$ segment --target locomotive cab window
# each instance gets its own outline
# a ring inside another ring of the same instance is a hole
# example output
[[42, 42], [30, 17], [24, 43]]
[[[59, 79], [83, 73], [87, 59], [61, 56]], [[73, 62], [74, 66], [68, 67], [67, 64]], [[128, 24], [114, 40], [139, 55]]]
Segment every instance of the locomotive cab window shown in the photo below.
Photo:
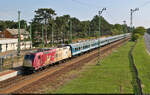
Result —
[[25, 55], [24, 60], [32, 60], [33, 61], [35, 57], [35, 55]]
[[78, 51], [79, 49], [80, 48], [75, 48], [75, 51]]

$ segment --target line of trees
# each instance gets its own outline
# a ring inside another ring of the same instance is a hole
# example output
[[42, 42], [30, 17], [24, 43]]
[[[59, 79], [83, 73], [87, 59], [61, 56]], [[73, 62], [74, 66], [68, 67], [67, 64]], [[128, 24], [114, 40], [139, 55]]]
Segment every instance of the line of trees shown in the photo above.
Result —
[[135, 41], [136, 41], [146, 33], [144, 32], [148, 32], [147, 31], [144, 27], [140, 26], [141, 27], [136, 27], [133, 31], [132, 36], [132, 40]]
[[[44, 35], [44, 41], [45, 45], [48, 45], [48, 43], [52, 43], [51, 42], [59, 44], [60, 43], [68, 43], [70, 38], [70, 26], [72, 26], [72, 37], [73, 39], [80, 38], [94, 37], [98, 37], [99, 27], [99, 16], [97, 15], [95, 15], [91, 21], [89, 20], [85, 21], [81, 21], [77, 18], [76, 17], [72, 17], [69, 15], [57, 16], [56, 11], [50, 8], [40, 8], [35, 11], [35, 15], [31, 22], [30, 21], [30, 25], [32, 25], [32, 37], [33, 45], [40, 45], [42, 41], [42, 27], [43, 25]], [[128, 32], [129, 28], [129, 27], [125, 25], [115, 24], [116, 25], [111, 24], [108, 22], [102, 17], [101, 18], [101, 35], [115, 35], [123, 33], [123, 31], [124, 31]], [[18, 23], [13, 21], [0, 21], [0, 29], [1, 31], [7, 28], [18, 28]], [[27, 24], [28, 23], [24, 20], [21, 20], [21, 28], [24, 28]], [[29, 26], [27, 26], [27, 30], [29, 31]], [[53, 37], [52, 36], [53, 33]], [[53, 38], [53, 40], [51, 39]], [[125, 27], [127, 28], [124, 28]]]
[[[2, 31], [6, 29], [6, 28], [13, 29], [13, 28], [16, 29], [18, 28], [18, 22], [12, 21], [8, 21], [10, 20], [4, 21], [0, 20], [0, 31]], [[27, 22], [25, 20], [21, 20], [20, 22], [21, 24], [21, 28], [25, 28], [23, 27], [27, 26]]]

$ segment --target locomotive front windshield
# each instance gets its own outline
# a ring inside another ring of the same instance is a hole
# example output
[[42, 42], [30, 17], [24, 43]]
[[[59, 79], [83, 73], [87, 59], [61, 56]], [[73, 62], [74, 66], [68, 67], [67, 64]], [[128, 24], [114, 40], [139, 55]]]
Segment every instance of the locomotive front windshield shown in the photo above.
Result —
[[28, 60], [33, 61], [35, 56], [36, 55], [26, 55], [24, 58], [24, 60]]

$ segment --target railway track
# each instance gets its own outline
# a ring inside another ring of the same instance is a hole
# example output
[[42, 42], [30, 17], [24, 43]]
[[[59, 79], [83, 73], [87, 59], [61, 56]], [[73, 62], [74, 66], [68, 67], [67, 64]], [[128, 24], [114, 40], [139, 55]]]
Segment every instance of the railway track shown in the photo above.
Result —
[[[39, 72], [37, 72], [31, 75], [26, 76], [22, 76], [22, 75], [6, 80], [2, 82], [0, 82], [0, 93], [24, 93], [28, 92], [31, 93], [31, 91], [34, 91], [40, 87], [42, 87], [39, 85], [45, 84], [49, 81], [55, 82], [56, 78], [62, 75], [60, 74], [66, 73], [74, 69], [80, 68], [81, 67], [85, 64], [98, 56], [98, 54], [97, 50], [94, 50], [86, 54], [84, 54], [79, 57], [74, 58], [63, 63], [64, 64], [53, 65], [55, 66], [50, 66], [49, 68]], [[103, 54], [116, 47], [117, 46], [118, 46], [127, 40], [129, 39], [123, 40], [125, 39], [118, 41], [106, 46], [102, 47], [101, 50], [101, 54]]]

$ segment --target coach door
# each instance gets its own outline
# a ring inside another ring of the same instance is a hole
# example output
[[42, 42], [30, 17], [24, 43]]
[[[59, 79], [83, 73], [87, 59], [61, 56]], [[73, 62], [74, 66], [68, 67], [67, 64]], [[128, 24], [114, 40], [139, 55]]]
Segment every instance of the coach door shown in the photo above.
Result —
[[0, 52], [2, 52], [2, 44], [0, 44]]

